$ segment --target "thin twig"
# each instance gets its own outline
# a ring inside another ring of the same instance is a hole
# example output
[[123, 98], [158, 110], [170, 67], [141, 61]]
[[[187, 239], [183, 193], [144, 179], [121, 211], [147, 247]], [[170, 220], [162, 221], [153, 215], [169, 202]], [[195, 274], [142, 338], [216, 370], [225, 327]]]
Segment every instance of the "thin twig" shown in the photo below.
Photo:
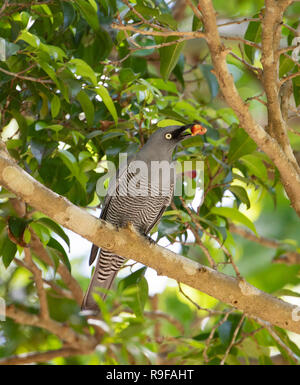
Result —
[[198, 19], [202, 21], [202, 17], [201, 13], [191, 0], [185, 0], [186, 2], [192, 10], [195, 15]]
[[220, 365], [224, 365], [229, 354], [235, 342], [237, 336], [241, 328], [242, 324], [246, 317], [244, 314], [243, 314], [239, 321], [239, 322], [233, 334], [233, 336], [229, 345], [227, 348], [223, 358], [222, 359], [220, 363]]
[[255, 21], [256, 22], [261, 20], [258, 18], [243, 18], [245, 19], [237, 20], [236, 20], [217, 25], [218, 28], [231, 25], [234, 24], [239, 24], [247, 22], [251, 22]]
[[279, 87], [281, 87], [285, 82], [294, 78], [300, 76], [300, 72], [295, 72], [297, 73], [293, 73], [285, 77], [280, 80]]
[[111, 26], [114, 29], [129, 31], [139, 34], [151, 36], [161, 36], [166, 37], [171, 36], [175, 36], [199, 38], [204, 38], [205, 34], [202, 32], [196, 31], [192, 32], [186, 31], [188, 32], [174, 31], [169, 30], [167, 31], [156, 31], [144, 30], [135, 28], [131, 25], [126, 25], [113, 23]]
[[177, 282], [179, 290], [179, 291], [191, 304], [197, 308], [197, 310], [203, 311], [207, 312], [210, 316], [226, 314], [229, 312], [227, 311], [221, 311], [212, 309], [204, 308], [199, 305], [188, 296], [183, 290], [181, 286], [181, 283]]
[[[259, 244], [263, 246], [276, 249], [284, 247], [284, 243], [264, 237], [260, 236], [259, 237], [248, 231], [240, 227], [230, 224], [229, 230], [234, 233], [239, 235], [246, 239]], [[291, 251], [288, 251], [284, 252], [286, 262], [288, 262], [291, 264], [299, 264], [300, 262], [300, 254], [296, 252]]]
[[278, 56], [282, 54], [293, 50], [299, 47], [300, 46], [300, 42], [298, 42], [298, 43], [292, 46], [287, 47], [283, 47], [283, 48], [277, 50], [277, 54]]
[[0, 71], [10, 76], [15, 77], [20, 79], [25, 80], [36, 82], [43, 84], [49, 83], [47, 84], [53, 84], [53, 81], [48, 79], [44, 79], [46, 80], [31, 77], [20, 75], [17, 73], [13, 73], [4, 69], [1, 67], [0, 66]]
[[274, 329], [270, 323], [260, 319], [255, 318], [256, 321], [267, 329], [270, 334], [273, 338], [278, 344], [280, 346], [284, 349], [290, 358], [296, 363], [298, 363], [300, 358], [285, 344], [277, 334]]
[[231, 310], [227, 312], [223, 318], [216, 324], [212, 327], [210, 334], [205, 343], [206, 343], [205, 349], [203, 350], [203, 354], [204, 362], [208, 364], [209, 360], [207, 353], [210, 344], [212, 340], [216, 330], [223, 324], [226, 322], [229, 316], [233, 311], [232, 308]]
[[27, 266], [28, 266], [30, 270], [33, 274], [36, 285], [38, 295], [40, 303], [40, 315], [42, 319], [48, 319], [49, 317], [49, 313], [47, 301], [47, 297], [46, 292], [43, 285], [42, 273], [41, 271], [32, 260], [31, 252], [29, 248], [25, 246], [24, 251], [25, 256], [24, 260]]
[[131, 5], [128, 0], [122, 0], [123, 3], [127, 5], [130, 10], [138, 17], [139, 17], [142, 22], [147, 25], [151, 27], [161, 31], [165, 31], [167, 32], [170, 31], [166, 28], [152, 23], [145, 19], [143, 15], [139, 12], [136, 9], [136, 8]]
[[252, 65], [242, 58], [232, 52], [229, 53], [229, 54], [236, 59], [242, 63], [250, 70], [260, 77], [261, 77], [262, 72], [261, 68], [256, 67]]

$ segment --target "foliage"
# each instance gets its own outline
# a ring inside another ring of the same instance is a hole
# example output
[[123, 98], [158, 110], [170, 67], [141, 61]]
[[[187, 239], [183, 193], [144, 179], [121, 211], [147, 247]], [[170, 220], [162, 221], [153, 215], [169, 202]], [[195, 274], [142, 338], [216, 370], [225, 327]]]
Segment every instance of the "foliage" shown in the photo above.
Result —
[[[0, 57], [0, 106], [2, 137], [10, 153], [22, 168], [47, 187], [78, 205], [87, 208], [97, 207], [103, 199], [95, 194], [97, 179], [106, 174], [107, 160], [117, 164], [119, 152], [135, 153], [157, 127], [167, 125], [172, 121], [184, 124], [197, 121], [207, 128], [206, 136], [185, 140], [174, 155], [179, 162], [186, 160], [204, 162], [204, 174], [188, 174], [192, 185], [199, 188], [204, 183], [204, 199], [195, 199], [184, 188], [183, 201], [177, 197], [153, 232], [172, 243], [180, 242], [180, 254], [204, 264], [210, 264], [201, 246], [205, 245], [220, 270], [227, 274], [235, 275], [228, 254], [232, 256], [242, 276], [257, 287], [275, 295], [286, 288], [291, 296], [297, 296], [295, 287], [299, 282], [299, 265], [272, 264], [273, 256], [278, 258], [289, 252], [300, 252], [300, 247], [296, 240], [299, 220], [289, 205], [276, 169], [271, 161], [256, 145], [239, 124], [238, 119], [222, 98], [206, 47], [198, 41], [196, 64], [191, 64], [195, 49], [190, 42], [164, 46], [157, 51], [149, 46], [169, 42], [173, 39], [138, 35], [136, 42], [145, 49], [136, 49], [123, 32], [110, 27], [119, 13], [124, 21], [139, 21], [137, 15], [122, 2], [115, 0], [52, 0], [40, 2], [24, 1], [20, 5], [12, 4], [0, 11], [0, 47], [5, 47], [5, 54]], [[276, 348], [289, 363], [295, 362], [265, 328], [236, 311], [229, 313], [226, 305], [186, 286], [182, 290], [209, 313], [197, 308], [177, 289], [168, 286], [158, 297], [148, 298], [148, 285], [141, 269], [130, 276], [119, 281], [117, 289], [110, 293], [108, 303], [98, 300], [103, 316], [101, 327], [104, 332], [100, 347], [91, 354], [51, 360], [56, 363], [152, 364], [156, 363], [219, 364], [225, 355], [227, 364], [252, 363], [271, 364], [271, 348]], [[85, 290], [89, 279], [81, 273], [82, 264], [69, 258], [70, 239], [64, 230], [49, 218], [27, 206], [23, 216], [17, 211], [13, 195], [2, 187], [0, 194], [0, 283], [0, 296], [31, 314], [38, 313], [39, 303], [31, 276], [21, 263], [23, 248], [30, 243], [32, 234], [36, 234], [51, 257], [52, 266], [47, 265], [38, 255], [33, 255], [34, 260], [45, 276], [61, 289], [68, 289], [57, 271], [60, 262], [69, 269]], [[62, 347], [62, 341], [55, 335], [42, 329], [18, 324], [8, 319], [0, 325], [0, 358], [33, 351], [53, 350]], [[95, 330], [79, 312], [79, 305], [72, 299], [65, 297], [52, 286], [46, 290], [51, 318], [64, 323], [79, 333]], [[261, 93], [261, 84], [242, 63], [230, 56], [228, 65], [240, 94], [248, 102], [253, 113], [264, 119], [264, 106], [253, 97]], [[187, 20], [175, 20], [172, 8], [163, 1], [138, 0], [131, 3], [146, 21], [159, 23], [160, 27], [175, 30]], [[257, 17], [263, 2], [241, 1], [228, 9], [228, 2], [217, 0], [214, 5], [221, 16]], [[280, 247], [271, 250], [235, 235], [230, 230], [231, 223], [245, 227], [257, 235], [280, 240]], [[235, 44], [232, 51], [238, 53], [242, 48], [246, 62], [259, 66], [259, 52], [252, 46]], [[249, 22], [244, 35], [245, 39], [257, 43], [261, 42], [261, 22]], [[297, 71], [297, 65], [289, 58], [291, 52], [280, 58], [279, 75], [283, 77]], [[299, 4], [294, 4], [284, 18], [285, 23], [295, 29], [299, 23]], [[290, 350], [299, 358], [299, 349], [285, 331], [277, 329], [278, 334]], [[289, 45], [294, 37], [291, 29], [282, 27], [282, 39]], [[293, 89], [296, 105], [299, 104], [299, 78], [294, 78]], [[294, 150], [300, 150], [299, 136], [291, 134], [290, 140]], [[183, 202], [193, 203], [194, 211], [188, 212]], [[186, 8], [186, 16], [192, 16], [191, 11]], [[81, 255], [86, 265], [88, 256]]]

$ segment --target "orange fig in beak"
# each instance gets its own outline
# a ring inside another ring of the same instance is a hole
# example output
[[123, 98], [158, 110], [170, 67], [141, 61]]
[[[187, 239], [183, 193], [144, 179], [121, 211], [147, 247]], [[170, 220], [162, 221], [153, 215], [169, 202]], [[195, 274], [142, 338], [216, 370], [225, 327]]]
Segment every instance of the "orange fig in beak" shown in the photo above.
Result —
[[199, 124], [194, 124], [191, 129], [192, 135], [192, 136], [199, 135], [204, 135], [207, 131], [207, 129]]

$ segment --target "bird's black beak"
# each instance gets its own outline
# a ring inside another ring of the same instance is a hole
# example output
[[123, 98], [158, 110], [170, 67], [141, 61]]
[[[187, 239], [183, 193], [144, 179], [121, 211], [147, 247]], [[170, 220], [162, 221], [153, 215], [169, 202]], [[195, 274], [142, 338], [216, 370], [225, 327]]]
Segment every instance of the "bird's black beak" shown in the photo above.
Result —
[[194, 124], [187, 124], [187, 125], [179, 127], [178, 129], [173, 132], [173, 136], [176, 140], [180, 141], [187, 138], [192, 136], [191, 129], [193, 125]]

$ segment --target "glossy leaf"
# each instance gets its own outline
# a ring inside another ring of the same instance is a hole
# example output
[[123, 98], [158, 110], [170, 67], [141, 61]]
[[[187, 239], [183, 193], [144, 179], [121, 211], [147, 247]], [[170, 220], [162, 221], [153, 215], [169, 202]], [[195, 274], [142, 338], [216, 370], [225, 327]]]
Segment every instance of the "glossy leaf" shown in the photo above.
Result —
[[69, 261], [68, 257], [64, 249], [61, 245], [56, 239], [52, 238], [51, 237], [48, 243], [47, 242], [47, 247], [54, 249], [57, 251], [58, 251], [58, 256], [59, 258], [68, 269], [71, 273], [71, 265]]
[[209, 211], [213, 214], [220, 215], [218, 216], [223, 216], [229, 220], [234, 222], [239, 223], [244, 225], [254, 232], [257, 235], [256, 229], [252, 221], [237, 209], [229, 207], [214, 207]]
[[90, 126], [92, 126], [94, 121], [94, 106], [92, 102], [86, 93], [82, 90], [77, 94], [77, 100], [79, 101], [82, 108], [85, 114], [85, 116], [87, 120], [87, 124]]
[[106, 107], [109, 111], [113, 118], [116, 124], [117, 124], [118, 120], [118, 117], [116, 109], [109, 93], [105, 87], [101, 85], [98, 85], [96, 89], [96, 91], [101, 98]]
[[45, 217], [40, 217], [36, 222], [44, 225], [61, 237], [66, 243], [70, 249], [70, 242], [69, 238], [62, 228], [55, 222], [49, 218]]
[[255, 150], [257, 146], [256, 144], [241, 127], [235, 133], [235, 135], [232, 140], [231, 140], [229, 149], [228, 158], [229, 162], [233, 162], [238, 159], [247, 154], [251, 153]]
[[[251, 41], [252, 42], [257, 43], [261, 41], [261, 35], [262, 31], [261, 26], [261, 22], [255, 21], [251, 21], [249, 24], [244, 36], [245, 40]], [[256, 48], [250, 45], [246, 44], [244, 44], [244, 50], [246, 55], [252, 64], [254, 62], [255, 52], [256, 52]], [[252, 17], [256, 18], [260, 15], [257, 14]]]
[[[174, 68], [179, 60], [180, 54], [184, 46], [184, 42], [180, 43], [179, 43], [164, 47], [159, 49], [160, 55], [160, 72], [162, 76], [165, 81], [168, 80], [169, 77]], [[178, 38], [176, 37], [168, 37], [170, 38], [166, 38], [165, 42], [169, 42], [178, 40]]]

